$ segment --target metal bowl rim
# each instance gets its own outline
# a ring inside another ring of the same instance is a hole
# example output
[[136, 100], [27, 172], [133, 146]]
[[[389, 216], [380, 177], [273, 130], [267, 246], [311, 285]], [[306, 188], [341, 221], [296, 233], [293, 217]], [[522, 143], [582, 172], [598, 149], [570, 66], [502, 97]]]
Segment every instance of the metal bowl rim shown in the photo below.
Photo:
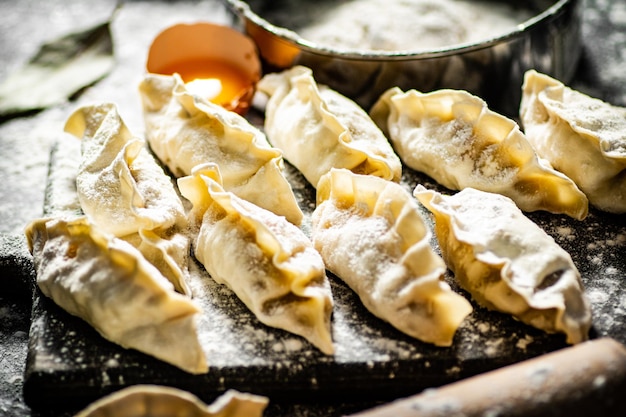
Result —
[[365, 51], [336, 49], [316, 44], [301, 37], [294, 31], [276, 26], [252, 11], [248, 4], [241, 0], [225, 0], [234, 12], [281, 40], [309, 53], [336, 58], [351, 60], [384, 61], [397, 60], [412, 60], [427, 59], [461, 54], [487, 48], [521, 38], [536, 27], [541, 25], [557, 15], [569, 5], [573, 7], [578, 0], [558, 0], [544, 11], [517, 25], [515, 29], [507, 33], [477, 42], [455, 44], [450, 46], [425, 50], [387, 51]]

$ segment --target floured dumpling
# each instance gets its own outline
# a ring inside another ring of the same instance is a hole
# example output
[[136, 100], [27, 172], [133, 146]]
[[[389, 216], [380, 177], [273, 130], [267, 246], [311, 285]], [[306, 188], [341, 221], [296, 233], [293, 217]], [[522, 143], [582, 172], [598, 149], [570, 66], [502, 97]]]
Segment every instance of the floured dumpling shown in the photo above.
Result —
[[199, 228], [194, 247], [195, 256], [215, 281], [228, 286], [256, 316], [261, 322], [269, 326], [279, 328], [304, 337], [326, 354], [332, 354], [334, 350], [331, 338], [330, 323], [333, 304], [330, 286], [322, 259], [303, 232], [285, 219], [240, 198], [223, 189], [217, 165], [202, 165], [194, 168], [192, 175], [178, 180], [181, 193], [194, 204], [190, 216]]
[[566, 87], [563, 83], [531, 69], [525, 74], [520, 111], [520, 116], [526, 135], [541, 157], [546, 159], [558, 170], [569, 176], [587, 196], [591, 204], [604, 211], [616, 213], [626, 213], [626, 108], [614, 106]]
[[37, 274], [37, 283], [42, 292], [70, 314], [80, 317], [91, 325], [105, 338], [124, 347], [139, 350], [194, 374], [207, 372], [208, 368], [204, 352], [199, 343], [196, 328], [196, 316], [200, 310], [189, 298], [174, 291], [173, 285], [130, 244], [109, 234], [101, 232], [83, 216], [69, 221], [58, 219], [38, 219], [28, 225], [25, 232], [34, 261]]
[[563, 213], [577, 219], [584, 219], [588, 212], [588, 200], [571, 179], [553, 169], [539, 158], [515, 122], [490, 110], [482, 99], [460, 90], [441, 90], [425, 94], [414, 90], [403, 92], [397, 88], [392, 88], [382, 95], [371, 111], [372, 117], [388, 135], [400, 157], [406, 165], [428, 175], [442, 185], [452, 190], [461, 190], [469, 187], [508, 196], [524, 211], [544, 210], [553, 213]]
[[138, 384], [121, 389], [96, 400], [73, 417], [231, 417], [262, 417], [263, 413], [269, 402], [270, 398], [229, 389], [221, 395], [212, 403], [208, 405], [194, 395], [189, 392], [167, 386]]
[[320, 177], [333, 168], [346, 168], [356, 173], [374, 175], [388, 180], [399, 181], [401, 176], [401, 163], [385, 136], [364, 111], [355, 103], [332, 89], [316, 83], [309, 68], [297, 66], [281, 73], [267, 74], [257, 85], [257, 89], [270, 97], [266, 107], [265, 130], [272, 145], [283, 150], [286, 160], [299, 169], [312, 186], [316, 187]]
[[580, 275], [569, 254], [565, 251], [547, 234], [520, 211], [512, 200], [504, 196], [468, 188], [452, 196], [446, 196], [417, 185], [414, 194], [434, 215], [436, 223], [435, 230], [443, 256], [459, 283], [483, 306], [510, 314], [523, 322], [545, 331], [565, 333], [568, 343], [578, 343], [587, 339], [591, 323], [590, 307], [585, 295]]
[[303, 216], [289, 183], [284, 175], [282, 153], [271, 147], [263, 133], [238, 114], [192, 94], [178, 75], [170, 76], [148, 74], [139, 86], [143, 105], [147, 139], [154, 152], [176, 177], [190, 175], [194, 167], [200, 164], [213, 163], [218, 164], [223, 180], [224, 188], [240, 197], [286, 218], [298, 226]]
[[82, 210], [99, 229], [128, 241], [134, 246], [171, 281], [179, 293], [190, 294], [188, 280], [189, 240], [184, 232], [187, 225], [186, 217], [182, 202], [170, 178], [163, 170], [148, 150], [143, 139], [133, 136], [120, 116], [115, 104], [106, 103], [98, 105], [81, 107], [67, 119], [65, 130], [81, 139], [81, 161], [76, 178], [77, 194]]
[[406, 334], [426, 342], [441, 346], [450, 346], [457, 328], [472, 309], [468, 301], [454, 291], [441, 279], [447, 268], [442, 259], [434, 252], [429, 244], [431, 233], [418, 210], [417, 202], [399, 185], [373, 176], [359, 175], [344, 169], [333, 169], [320, 180], [317, 191], [318, 205], [312, 216], [312, 239], [317, 250], [321, 253], [327, 268], [350, 286], [360, 298], [368, 310]]

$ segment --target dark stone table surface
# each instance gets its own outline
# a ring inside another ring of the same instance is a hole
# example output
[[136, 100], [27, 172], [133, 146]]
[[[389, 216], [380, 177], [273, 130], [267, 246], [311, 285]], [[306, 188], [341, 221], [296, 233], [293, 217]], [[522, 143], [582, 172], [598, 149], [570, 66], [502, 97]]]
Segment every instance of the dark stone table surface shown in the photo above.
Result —
[[[61, 131], [67, 113], [77, 103], [66, 103], [31, 116], [0, 122], [0, 250], [11, 253], [23, 250], [22, 230], [28, 221], [41, 215], [49, 156], [55, 133]], [[110, 99], [121, 102], [121, 111], [132, 131], [142, 131], [138, 98], [134, 90], [124, 88], [120, 83], [136, 85], [143, 72], [143, 58], [137, 58], [136, 45], [148, 45], [159, 29], [181, 21], [208, 20], [220, 23], [229, 23], [231, 18], [218, 0], [198, 1], [129, 1], [119, 10], [113, 22], [117, 59], [127, 62], [127, 76], [107, 78], [82, 94], [80, 100], [86, 102], [97, 100], [102, 91], [108, 91]], [[107, 19], [116, 7], [116, 0], [0, 0], [0, 81], [34, 54], [42, 43], [56, 37]], [[626, 106], [626, 2], [622, 0], [583, 0], [583, 54], [575, 79], [569, 84], [584, 92], [617, 105]], [[1, 267], [0, 312], [0, 417], [46, 416], [46, 412], [34, 412], [24, 403], [22, 391], [30, 322], [31, 294], [29, 279], [23, 272], [29, 268], [22, 259], [9, 260]], [[275, 407], [267, 410], [266, 416], [290, 415], [294, 416], [337, 415], [359, 409], [359, 405], [336, 406], [332, 410], [294, 405], [286, 409]]]

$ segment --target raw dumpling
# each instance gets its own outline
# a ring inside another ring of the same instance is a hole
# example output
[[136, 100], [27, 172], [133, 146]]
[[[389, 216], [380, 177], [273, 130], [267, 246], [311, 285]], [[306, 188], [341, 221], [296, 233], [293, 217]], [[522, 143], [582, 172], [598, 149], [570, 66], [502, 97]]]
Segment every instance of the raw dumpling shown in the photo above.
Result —
[[98, 228], [130, 242], [173, 283], [177, 291], [189, 295], [188, 278], [189, 240], [184, 232], [187, 225], [187, 220], [183, 205], [170, 178], [163, 170], [146, 147], [144, 140], [132, 135], [120, 116], [115, 104], [105, 103], [100, 105], [86, 106], [75, 111], [67, 120], [65, 130], [81, 139], [81, 161], [76, 178], [77, 195], [83, 211]]
[[263, 417], [263, 413], [269, 402], [269, 398], [262, 396], [237, 391], [233, 389], [229, 389], [208, 405], [190, 392], [167, 386], [138, 384], [121, 389], [105, 396], [93, 402], [73, 417], [199, 417]]
[[548, 160], [554, 168], [568, 175], [588, 197], [591, 204], [602, 210], [617, 213], [626, 213], [626, 108], [614, 106], [571, 89], [560, 82], [546, 75], [530, 70], [525, 75], [520, 113], [520, 117], [527, 137], [540, 156]]
[[440, 346], [450, 346], [457, 328], [472, 309], [468, 301], [454, 291], [441, 279], [447, 268], [443, 261], [430, 246], [431, 233], [419, 212], [417, 202], [399, 185], [373, 176], [359, 175], [344, 169], [333, 169], [320, 180], [317, 191], [318, 205], [312, 216], [312, 238], [315, 247], [321, 253], [327, 268], [350, 286], [360, 298], [367, 309], [378, 317], [388, 322], [399, 330], [420, 340]]
[[371, 111], [372, 117], [388, 135], [400, 157], [406, 165], [431, 177], [442, 185], [452, 190], [459, 190], [469, 187], [508, 196], [524, 211], [544, 210], [553, 213], [563, 213], [577, 219], [584, 219], [588, 212], [588, 200], [571, 179], [553, 169], [539, 158], [515, 122], [488, 109], [483, 100], [462, 90], [440, 90], [425, 94], [414, 90], [403, 92], [397, 88], [392, 88], [382, 95]]
[[76, 181], [78, 196], [83, 211], [104, 231], [120, 236], [135, 233], [141, 229], [167, 228], [177, 224], [186, 224], [185, 212], [181, 201], [175, 190], [173, 183], [149, 152], [143, 139], [133, 136], [120, 116], [115, 105], [110, 103], [81, 107], [66, 120], [65, 130], [81, 139], [81, 161]]
[[157, 156], [170, 170], [177, 177], [191, 175], [192, 169], [199, 164], [214, 163], [218, 165], [223, 179], [224, 188], [240, 197], [286, 218], [298, 226], [303, 216], [292, 189], [283, 172], [282, 151], [271, 147], [263, 133], [238, 114], [194, 95], [188, 91], [179, 75], [169, 76], [148, 74], [140, 85], [140, 89], [143, 105], [147, 140]]
[[332, 354], [334, 350], [330, 330], [330, 321], [333, 304], [330, 286], [322, 259], [303, 232], [285, 219], [242, 199], [223, 189], [217, 165], [201, 165], [194, 168], [192, 175], [178, 180], [181, 193], [194, 204], [190, 216], [199, 228], [194, 248], [195, 256], [215, 281], [229, 286], [263, 324], [285, 330], [304, 337], [326, 354]]
[[265, 130], [272, 145], [282, 150], [287, 160], [299, 169], [312, 186], [316, 187], [320, 177], [333, 168], [345, 168], [357, 173], [374, 175], [388, 180], [399, 181], [401, 176], [401, 163], [385, 136], [364, 111], [354, 102], [326, 86], [317, 85], [309, 68], [297, 66], [281, 73], [269, 74], [263, 77], [256, 88], [269, 96], [266, 108]]
[[512, 200], [504, 196], [468, 188], [452, 196], [446, 196], [417, 185], [414, 194], [434, 215], [436, 224], [435, 229], [443, 256], [461, 286], [465, 288], [477, 302], [486, 307], [510, 314], [523, 322], [548, 332], [561, 332], [566, 334], [568, 344], [587, 340], [591, 322], [590, 306], [585, 296], [579, 273], [570, 256], [548, 235], [520, 211]]
[[204, 352], [199, 344], [195, 319], [200, 310], [189, 298], [174, 291], [173, 285], [131, 245], [124, 241], [102, 232], [89, 223], [85, 216], [68, 221], [59, 219], [41, 219], [33, 221], [26, 230], [29, 247], [34, 259], [37, 275], [37, 283], [42, 292], [70, 314], [80, 317], [91, 325], [105, 338], [126, 348], [132, 348], [153, 356], [191, 373], [197, 374], [207, 372], [208, 368]]

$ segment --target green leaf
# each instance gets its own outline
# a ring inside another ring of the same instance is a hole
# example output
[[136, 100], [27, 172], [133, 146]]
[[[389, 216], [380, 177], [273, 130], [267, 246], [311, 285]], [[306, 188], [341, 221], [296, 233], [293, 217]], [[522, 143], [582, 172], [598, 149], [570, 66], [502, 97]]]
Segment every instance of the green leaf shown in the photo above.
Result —
[[103, 78], [111, 71], [114, 65], [113, 45], [109, 21], [83, 31], [70, 34], [43, 44], [37, 54], [24, 66], [10, 75], [0, 86], [0, 117], [6, 118], [33, 111], [40, 110], [65, 102], [81, 90]]

